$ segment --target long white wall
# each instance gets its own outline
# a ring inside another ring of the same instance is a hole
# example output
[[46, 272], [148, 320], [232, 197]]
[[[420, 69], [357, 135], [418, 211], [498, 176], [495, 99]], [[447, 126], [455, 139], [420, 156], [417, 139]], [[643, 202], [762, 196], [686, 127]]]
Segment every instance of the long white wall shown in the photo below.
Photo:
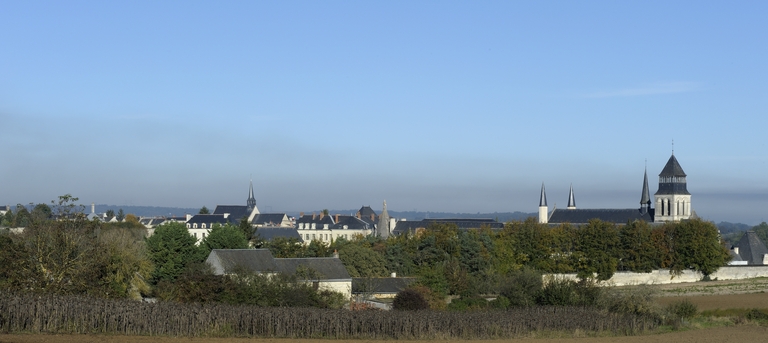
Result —
[[[664, 284], [694, 282], [700, 281], [704, 275], [700, 273], [687, 270], [680, 275], [676, 276], [671, 275], [668, 270], [655, 270], [649, 273], [618, 272], [606, 283], [618, 286], [649, 284]], [[768, 277], [768, 266], [727, 266], [721, 268], [710, 276], [711, 279], [724, 280], [728, 280], [745, 279], [761, 277]], [[577, 279], [575, 274], [549, 274], [544, 277], [555, 277], [571, 279]]]

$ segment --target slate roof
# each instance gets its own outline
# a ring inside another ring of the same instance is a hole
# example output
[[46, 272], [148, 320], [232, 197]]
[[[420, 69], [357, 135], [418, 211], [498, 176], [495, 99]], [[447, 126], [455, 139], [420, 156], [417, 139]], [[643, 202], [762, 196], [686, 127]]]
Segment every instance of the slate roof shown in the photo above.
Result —
[[352, 293], [366, 293], [389, 294], [395, 294], [403, 290], [418, 279], [417, 278], [411, 277], [385, 277], [381, 278], [352, 278]]
[[339, 216], [339, 221], [331, 228], [338, 230], [342, 230], [345, 224], [348, 230], [370, 230], [374, 227], [369, 223], [361, 219], [354, 216]]
[[[331, 215], [323, 215], [325, 216], [318, 215], [308, 215], [306, 214], [297, 219], [297, 224], [306, 223], [315, 223], [316, 227], [322, 229], [324, 224], [329, 224], [329, 228], [335, 224]], [[314, 216], [314, 220], [313, 217]]]
[[302, 242], [303, 240], [298, 233], [296, 229], [292, 228], [278, 227], [262, 227], [257, 229], [257, 234], [263, 239], [269, 241], [279, 237], [290, 238], [295, 238]]
[[501, 229], [504, 227], [504, 223], [498, 222], [492, 219], [486, 219], [480, 218], [476, 219], [472, 218], [444, 218], [442, 219], [424, 219], [420, 221], [398, 221], [392, 231], [393, 234], [400, 234], [422, 228], [426, 228], [431, 224], [435, 223], [454, 224], [461, 230], [477, 229], [487, 227], [491, 229]]
[[229, 218], [231, 222], [236, 222], [240, 221], [242, 217], [247, 217], [251, 214], [248, 210], [247, 206], [237, 205], [217, 205], [213, 213], [218, 215], [219, 214], [223, 215], [225, 213], [230, 213]]
[[745, 233], [736, 245], [739, 249], [739, 254], [742, 260], [748, 261], [748, 265], [763, 265], [763, 259], [764, 255], [768, 254], [768, 249], [764, 243], [760, 240], [755, 231], [750, 230]]
[[677, 160], [674, 155], [672, 155], [663, 169], [659, 175], [660, 176], [686, 176], [686, 175], [682, 168]]
[[563, 223], [582, 224], [587, 223], [592, 219], [599, 219], [606, 222], [621, 224], [625, 224], [632, 221], [640, 220], [648, 222], [653, 222], [654, 210], [650, 208], [648, 212], [643, 212], [639, 209], [556, 209], [551, 214], [548, 223]]
[[223, 225], [232, 222], [232, 217], [224, 218], [224, 214], [196, 214], [186, 222], [189, 224], [219, 224]]
[[271, 253], [268, 249], [213, 249], [206, 260], [213, 268], [215, 274], [219, 275], [234, 272], [238, 266], [252, 272], [274, 272], [279, 270]]
[[276, 225], [274, 226], [280, 225], [287, 216], [285, 213], [262, 213], [255, 216], [251, 224], [268, 225]]
[[332, 258], [282, 258], [274, 260], [277, 266], [279, 271], [288, 275], [293, 275], [295, 274], [300, 265], [313, 270], [319, 274], [319, 280], [352, 280], [340, 259], [330, 257]]

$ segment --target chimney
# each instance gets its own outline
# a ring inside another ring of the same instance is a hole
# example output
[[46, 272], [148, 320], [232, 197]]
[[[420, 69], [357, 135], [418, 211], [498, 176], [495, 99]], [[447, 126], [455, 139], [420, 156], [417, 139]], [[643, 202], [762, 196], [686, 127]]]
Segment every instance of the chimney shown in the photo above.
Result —
[[322, 212], [319, 214], [319, 219], [322, 220], [324, 218], [325, 214], [326, 213]]
[[361, 215], [359, 211], [355, 214], [355, 217], [359, 219], [361, 218]]
[[335, 223], [338, 223], [339, 221], [339, 214], [336, 214], [335, 217]]
[[375, 221], [375, 214], [372, 213], [370, 216], [371, 221]]
[[300, 214], [299, 218], [303, 217], [304, 216], [304, 212], [300, 212]]
[[312, 220], [315, 220], [316, 216], [317, 215], [313, 212], [312, 216]]
[[189, 221], [192, 217], [192, 215], [190, 214], [186, 214], [186, 221]]
[[224, 219], [227, 219], [229, 217], [230, 213], [224, 213], [223, 216], [224, 214]]

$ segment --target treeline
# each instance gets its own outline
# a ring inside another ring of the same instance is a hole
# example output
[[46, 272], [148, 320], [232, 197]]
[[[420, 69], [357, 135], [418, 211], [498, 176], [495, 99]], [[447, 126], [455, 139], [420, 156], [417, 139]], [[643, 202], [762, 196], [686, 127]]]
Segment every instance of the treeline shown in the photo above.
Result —
[[461, 313], [438, 311], [356, 311], [298, 308], [275, 308], [267, 309], [251, 306], [235, 306], [219, 304], [205, 304], [147, 303], [74, 296], [39, 296], [2, 293], [0, 297], [0, 332], [65, 333], [200, 337], [316, 338], [361, 339], [489, 339], [525, 337], [534, 332], [564, 332], [633, 334], [654, 329], [658, 324], [655, 319], [636, 315], [611, 313], [583, 307], [541, 307], [499, 311]]

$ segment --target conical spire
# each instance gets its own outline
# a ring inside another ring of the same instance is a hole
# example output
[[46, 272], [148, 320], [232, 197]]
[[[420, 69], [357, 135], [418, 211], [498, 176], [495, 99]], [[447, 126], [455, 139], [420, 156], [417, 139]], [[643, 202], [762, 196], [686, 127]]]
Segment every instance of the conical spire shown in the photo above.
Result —
[[570, 187], [569, 198], [567, 208], [570, 209], [575, 209], [576, 207], [575, 203], [575, 199], [573, 190], [572, 183]]
[[544, 184], [543, 182], [542, 185], [540, 198], [540, 202], [539, 206], [548, 206], [547, 203], [546, 194]]
[[252, 209], [256, 207], [256, 200], [254, 196], [252, 180], [252, 178], [250, 182], [249, 195], [247, 201], [247, 206], [249, 211], [254, 210]]
[[645, 212], [649, 209], [651, 204], [647, 172], [647, 167], [644, 173], [644, 178], [641, 198], [640, 202], [641, 206], [641, 209]]
[[377, 229], [378, 233], [381, 238], [386, 239], [389, 237], [390, 229], [389, 225], [390, 219], [387, 209], [386, 200], [383, 203], [383, 209], [381, 214], [379, 217], [379, 221]]

